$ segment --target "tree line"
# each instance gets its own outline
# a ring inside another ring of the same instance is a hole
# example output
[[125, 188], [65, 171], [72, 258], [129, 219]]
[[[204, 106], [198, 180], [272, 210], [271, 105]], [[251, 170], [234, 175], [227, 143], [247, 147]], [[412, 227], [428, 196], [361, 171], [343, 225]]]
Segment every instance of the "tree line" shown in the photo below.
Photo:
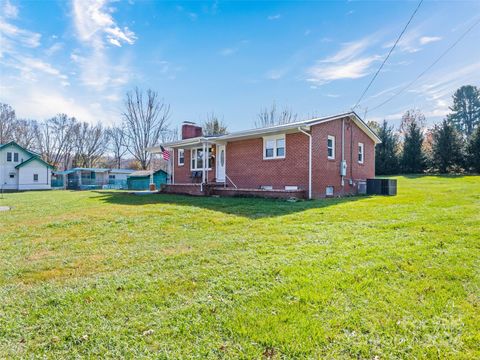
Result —
[[[9, 104], [0, 104], [0, 144], [5, 144], [13, 140], [21, 146], [38, 153], [46, 161], [59, 170], [75, 167], [103, 167], [119, 168], [126, 164], [129, 168], [148, 169], [152, 163], [153, 157], [146, 149], [161, 142], [176, 138], [176, 131], [172, 131], [169, 126], [170, 106], [161, 99], [155, 91], [149, 90], [143, 92], [137, 88], [126, 94], [121, 124], [117, 126], [105, 127], [101, 123], [91, 124], [79, 120], [66, 114], [59, 114], [42, 121], [17, 118], [15, 111]], [[127, 156], [130, 160], [125, 162]]]
[[379, 124], [375, 122], [368, 123], [377, 133], [382, 142], [376, 146], [376, 173], [379, 175], [432, 173], [456, 173], [473, 172], [480, 173], [480, 91], [476, 86], [466, 85], [458, 89], [453, 96], [453, 104], [450, 108], [450, 112], [442, 122], [427, 129], [425, 117], [420, 110], [407, 110], [402, 117], [400, 127], [396, 129], [388, 124], [386, 120]]

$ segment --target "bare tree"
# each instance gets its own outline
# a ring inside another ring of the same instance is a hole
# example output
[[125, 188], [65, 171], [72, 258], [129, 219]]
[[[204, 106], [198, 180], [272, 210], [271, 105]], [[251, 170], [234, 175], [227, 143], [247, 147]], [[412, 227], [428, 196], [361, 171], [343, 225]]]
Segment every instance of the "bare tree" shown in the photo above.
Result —
[[108, 144], [108, 137], [101, 124], [93, 125], [83, 122], [74, 127], [75, 150], [74, 161], [75, 166], [80, 167], [93, 167], [104, 154]]
[[58, 114], [58, 115], [43, 122], [35, 128], [35, 133], [37, 148], [44, 160], [57, 167], [63, 167], [65, 170], [69, 165], [74, 147], [74, 138], [75, 130], [78, 124], [75, 118], [69, 117], [65, 114]]
[[13, 130], [15, 126], [16, 120], [15, 110], [8, 104], [0, 103], [0, 144], [3, 144], [13, 140]]
[[262, 109], [258, 115], [258, 118], [254, 125], [258, 128], [284, 124], [295, 122], [299, 116], [290, 109], [286, 107], [278, 113], [276, 105], [274, 102], [270, 108], [270, 109], [266, 108], [266, 107]]
[[115, 127], [115, 126], [107, 130], [108, 135], [109, 139], [110, 149], [113, 154], [115, 166], [118, 168], [121, 168], [122, 159], [128, 150], [127, 148], [127, 144], [124, 127]]
[[33, 149], [36, 145], [36, 133], [38, 124], [35, 120], [19, 119], [15, 123], [12, 134], [12, 137], [15, 142], [21, 146], [28, 149]]
[[158, 98], [157, 92], [150, 90], [146, 90], [146, 99], [141, 89], [135, 88], [135, 91], [126, 93], [125, 110], [123, 114], [125, 125], [125, 133], [128, 143], [128, 150], [140, 164], [142, 169], [148, 169], [153, 155], [147, 152], [147, 148], [156, 145], [168, 131], [168, 121], [170, 113], [170, 106], [161, 99]]
[[204, 121], [202, 125], [203, 131], [203, 135], [208, 136], [215, 136], [227, 134], [227, 127], [223, 120], [219, 118], [216, 114], [212, 112], [211, 114], [207, 114], [206, 120]]
[[418, 109], [410, 109], [405, 112], [402, 117], [400, 125], [399, 130], [400, 135], [403, 136], [407, 133], [409, 128], [412, 123], [416, 123], [416, 124], [419, 128], [423, 130], [425, 128], [426, 124], [426, 119], [423, 113]]

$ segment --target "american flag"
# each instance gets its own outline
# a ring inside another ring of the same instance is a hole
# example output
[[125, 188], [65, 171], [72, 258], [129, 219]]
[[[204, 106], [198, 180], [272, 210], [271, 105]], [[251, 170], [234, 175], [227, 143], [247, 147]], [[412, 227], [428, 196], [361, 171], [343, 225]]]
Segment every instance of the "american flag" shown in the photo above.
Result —
[[170, 158], [170, 154], [164, 147], [160, 145], [161, 153], [163, 157], [164, 160], [168, 161]]

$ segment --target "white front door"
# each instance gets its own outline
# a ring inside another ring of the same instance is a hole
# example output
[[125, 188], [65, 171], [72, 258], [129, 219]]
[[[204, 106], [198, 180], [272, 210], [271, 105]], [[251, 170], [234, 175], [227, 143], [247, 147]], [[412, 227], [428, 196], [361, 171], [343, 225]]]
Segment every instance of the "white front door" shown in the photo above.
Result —
[[216, 180], [219, 182], [224, 182], [225, 180], [225, 164], [226, 160], [225, 145], [217, 145], [216, 166]]

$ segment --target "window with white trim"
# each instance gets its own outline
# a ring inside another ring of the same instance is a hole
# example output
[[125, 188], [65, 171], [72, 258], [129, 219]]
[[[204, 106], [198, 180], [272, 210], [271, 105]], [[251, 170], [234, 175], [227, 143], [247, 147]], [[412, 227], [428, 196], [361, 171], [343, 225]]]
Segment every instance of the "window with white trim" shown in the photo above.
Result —
[[362, 143], [358, 143], [358, 163], [363, 164], [364, 162], [364, 144]]
[[286, 145], [285, 134], [281, 134], [283, 135], [278, 135], [274, 136], [264, 137], [263, 158], [266, 159], [272, 159], [285, 158], [286, 151]]
[[333, 196], [334, 194], [334, 187], [332, 186], [327, 186], [326, 189], [325, 195], [328, 197]]
[[[203, 170], [204, 163], [204, 159], [203, 148], [195, 148], [191, 150], [191, 170], [194, 171]], [[208, 170], [211, 170], [213, 161], [212, 154], [212, 148], [208, 146]]]
[[335, 137], [330, 135], [328, 135], [327, 142], [327, 149], [328, 159], [335, 159]]
[[185, 162], [185, 154], [184, 149], [178, 149], [178, 166], [183, 166]]

